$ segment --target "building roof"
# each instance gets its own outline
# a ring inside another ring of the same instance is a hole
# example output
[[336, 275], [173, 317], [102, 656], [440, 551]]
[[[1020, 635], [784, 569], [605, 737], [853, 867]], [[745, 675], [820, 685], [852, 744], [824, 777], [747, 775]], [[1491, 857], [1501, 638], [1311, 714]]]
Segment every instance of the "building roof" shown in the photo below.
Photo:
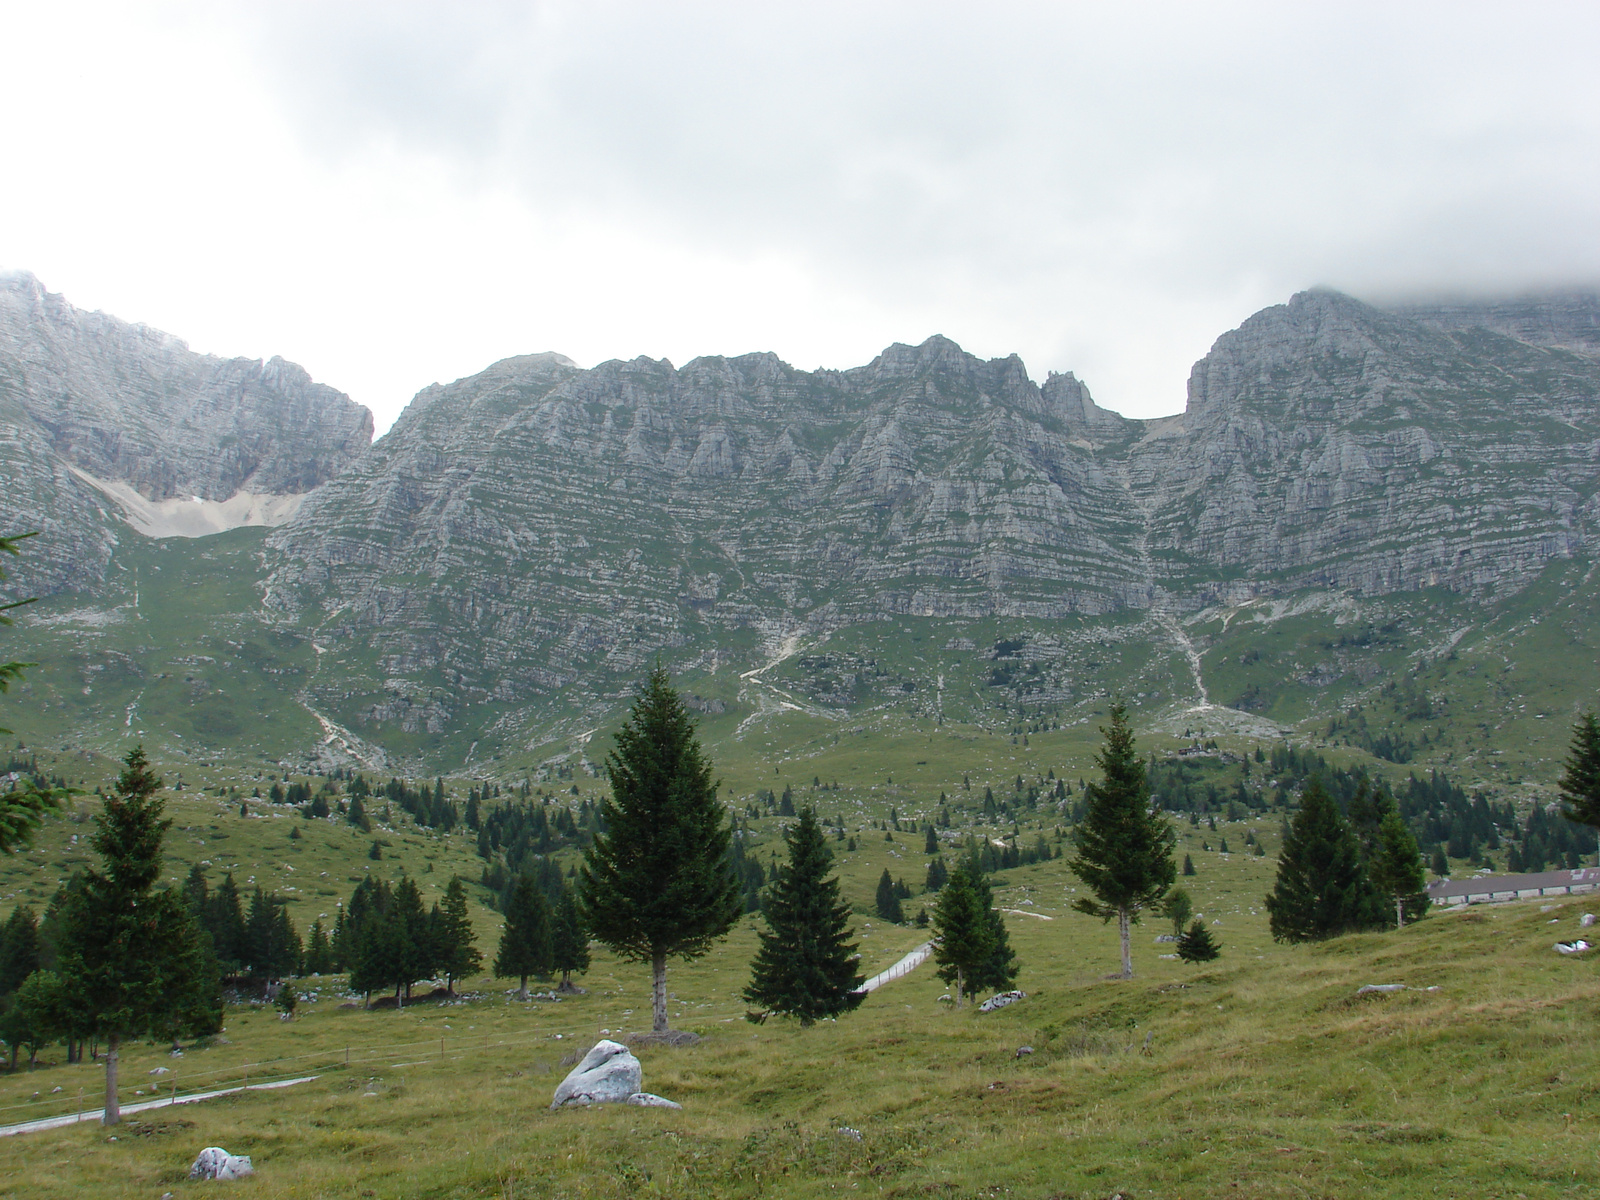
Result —
[[1460, 880], [1445, 880], [1429, 884], [1425, 890], [1430, 899], [1436, 901], [1457, 897], [1499, 894], [1538, 890], [1542, 888], [1566, 888], [1583, 885], [1600, 887], [1600, 868], [1581, 868], [1532, 873], [1478, 876]]

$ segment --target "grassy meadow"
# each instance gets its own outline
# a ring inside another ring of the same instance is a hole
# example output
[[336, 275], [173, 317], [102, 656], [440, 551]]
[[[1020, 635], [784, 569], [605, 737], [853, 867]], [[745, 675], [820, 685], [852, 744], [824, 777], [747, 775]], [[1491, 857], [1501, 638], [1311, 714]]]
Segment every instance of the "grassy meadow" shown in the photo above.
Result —
[[[754, 944], [755, 916], [702, 960], [670, 968], [673, 1025], [703, 1035], [693, 1048], [642, 1048], [645, 1088], [682, 1102], [683, 1112], [623, 1108], [549, 1112], [549, 1097], [570, 1059], [602, 1036], [648, 1028], [648, 970], [598, 951], [581, 997], [520, 1002], [488, 978], [468, 982], [459, 1001], [372, 1012], [354, 1008], [335, 980], [303, 981], [308, 997], [293, 1022], [264, 1006], [231, 1006], [221, 1043], [173, 1057], [163, 1045], [132, 1046], [124, 1057], [124, 1100], [316, 1073], [315, 1081], [136, 1115], [115, 1131], [91, 1124], [0, 1140], [0, 1196], [209, 1196], [216, 1187], [255, 1197], [829, 1196], [1070, 1196], [1583, 1195], [1600, 1183], [1594, 1133], [1600, 991], [1593, 962], [1553, 954], [1552, 942], [1575, 934], [1585, 897], [1440, 913], [1407, 930], [1292, 948], [1271, 942], [1259, 900], [1270, 883], [1278, 820], [1177, 826], [1199, 874], [1185, 882], [1224, 946], [1222, 959], [1201, 969], [1163, 958], [1159, 920], [1136, 928], [1134, 980], [1105, 979], [1117, 965], [1115, 929], [1069, 910], [1074, 881], [1061, 859], [1005, 872], [996, 881], [1029, 998], [992, 1015], [949, 1006], [930, 963], [871, 994], [855, 1014], [803, 1031], [789, 1022], [747, 1023], [739, 997]], [[34, 1069], [0, 1076], [0, 1121], [21, 1121], [95, 1103], [101, 1069], [61, 1063], [57, 1047]], [[236, 1185], [188, 1184], [183, 1176], [199, 1148], [214, 1144], [253, 1158], [258, 1175]], [[926, 935], [859, 916], [864, 973], [886, 967]], [[880, 841], [839, 857], [851, 896], [869, 892], [891, 849], [921, 863], [920, 846]], [[412, 871], [432, 848], [438, 874], [449, 866], [448, 837], [399, 845]], [[1254, 829], [1270, 856], [1216, 853], [1220, 835], [1237, 848]], [[1393, 982], [1410, 991], [1356, 998], [1359, 985]], [[482, 911], [482, 940], [492, 946], [494, 914]]]

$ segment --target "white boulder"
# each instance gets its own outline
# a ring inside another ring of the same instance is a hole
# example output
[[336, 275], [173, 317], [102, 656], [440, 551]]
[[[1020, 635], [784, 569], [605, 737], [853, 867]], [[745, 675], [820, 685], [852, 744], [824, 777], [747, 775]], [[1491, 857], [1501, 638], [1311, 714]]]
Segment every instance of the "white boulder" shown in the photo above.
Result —
[[253, 1175], [252, 1161], [248, 1156], [236, 1156], [219, 1147], [209, 1147], [201, 1151], [188, 1173], [191, 1180], [231, 1180]]
[[568, 1104], [583, 1105], [627, 1102], [631, 1096], [641, 1093], [642, 1069], [639, 1061], [626, 1046], [612, 1040], [600, 1040], [556, 1088], [551, 1108], [557, 1108]]
[[1019, 990], [1014, 990], [998, 994], [983, 1002], [979, 1007], [978, 1011], [984, 1013], [991, 1012], [1009, 1005], [1025, 998], [1025, 993]]

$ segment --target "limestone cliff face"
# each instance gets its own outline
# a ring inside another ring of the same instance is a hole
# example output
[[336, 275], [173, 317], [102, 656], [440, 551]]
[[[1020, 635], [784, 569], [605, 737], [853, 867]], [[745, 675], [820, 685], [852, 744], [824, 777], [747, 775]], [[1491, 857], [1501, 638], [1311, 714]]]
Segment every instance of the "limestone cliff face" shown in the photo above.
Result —
[[1435, 585], [1470, 592], [1518, 589], [1551, 558], [1571, 555], [1594, 540], [1600, 434], [1600, 372], [1594, 359], [1476, 327], [1448, 330], [1328, 292], [1311, 292], [1258, 314], [1220, 340], [1192, 372], [1184, 416], [1148, 433], [1129, 457], [1137, 495], [1151, 515], [1150, 547], [1163, 555], [1170, 586], [1194, 600], [1323, 585], [1371, 595]]
[[474, 377], [424, 392], [366, 460], [316, 494], [271, 540], [279, 558], [268, 600], [277, 612], [314, 614], [325, 635], [372, 649], [386, 693], [367, 716], [422, 728], [441, 719], [439, 683], [456, 699], [510, 699], [567, 685], [599, 667], [630, 672], [660, 647], [826, 628], [899, 614], [1048, 617], [1199, 604], [1324, 585], [1372, 595], [1435, 585], [1475, 593], [1518, 587], [1549, 560], [1593, 545], [1600, 460], [1600, 368], [1581, 355], [1483, 329], [1451, 330], [1317, 291], [1261, 313], [1221, 339], [1194, 371], [1185, 413], [1155, 422], [1132, 422], [1099, 408], [1071, 375], [1034, 384], [1016, 358], [980, 361], [944, 338], [891, 347], [864, 368], [804, 373], [769, 355], [699, 359], [682, 368], [644, 359], [581, 370], [555, 355], [507, 360]]
[[1096, 407], [1077, 380], [1059, 376], [1040, 389], [1015, 358], [983, 362], [938, 337], [918, 347], [893, 346], [862, 369], [807, 374], [765, 354], [696, 360], [681, 369], [645, 358], [581, 371], [554, 355], [508, 360], [475, 377], [423, 392], [366, 459], [317, 494], [271, 541], [282, 557], [268, 596], [283, 612], [337, 612], [323, 633], [371, 642], [406, 720], [425, 721], [412, 682], [427, 674], [480, 699], [510, 697], [568, 684], [597, 661], [630, 671], [663, 645], [681, 644], [710, 630], [823, 628], [888, 612], [1054, 615], [1114, 610], [1144, 595], [1137, 566], [1105, 538], [1126, 498], [1094, 449], [1109, 432], [1127, 438], [1137, 427]]
[[92, 586], [102, 577], [117, 533], [104, 517], [116, 507], [82, 476], [127, 486], [149, 502], [191, 497], [223, 502], [240, 493], [265, 496], [299, 495], [319, 486], [367, 449], [373, 430], [371, 413], [332, 388], [313, 382], [303, 369], [276, 357], [266, 362], [198, 355], [170, 335], [99, 313], [79, 310], [26, 274], [0, 275], [0, 455], [8, 477], [23, 481], [0, 496], [0, 521], [7, 530], [42, 528], [50, 553], [26, 559], [28, 587], [41, 592]]

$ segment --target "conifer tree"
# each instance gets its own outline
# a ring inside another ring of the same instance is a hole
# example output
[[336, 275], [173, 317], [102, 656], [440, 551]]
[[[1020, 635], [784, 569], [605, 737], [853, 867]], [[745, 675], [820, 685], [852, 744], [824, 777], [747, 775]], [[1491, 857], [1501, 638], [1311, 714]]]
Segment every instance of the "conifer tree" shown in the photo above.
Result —
[[317, 975], [330, 974], [335, 970], [333, 954], [329, 938], [319, 918], [315, 919], [308, 933], [305, 948], [303, 970], [305, 975]]
[[1009, 936], [1002, 915], [994, 903], [990, 882], [985, 874], [974, 869], [971, 876], [979, 908], [984, 912], [988, 925], [990, 948], [988, 955], [970, 974], [970, 984], [975, 991], [985, 990], [1002, 991], [1010, 989], [1021, 969], [1015, 960], [1015, 953], [1009, 942]]
[[495, 978], [519, 978], [519, 995], [526, 999], [528, 978], [532, 975], [546, 976], [553, 968], [553, 946], [549, 906], [532, 876], [525, 874], [517, 879], [505, 911], [506, 918], [493, 968]]
[[[150, 771], [142, 747], [131, 750], [114, 789], [105, 799], [91, 843], [104, 861], [104, 870], [86, 870], [82, 888], [70, 898], [58, 953], [64, 993], [74, 1026], [106, 1038], [106, 1125], [119, 1123], [118, 1074], [120, 1047], [126, 1038], [169, 1033], [176, 1015], [199, 1022], [203, 1013], [220, 1017], [218, 979], [181, 891], [154, 889], [161, 872], [161, 844], [170, 821], [162, 820], [161, 782]], [[193, 1032], [211, 1032], [196, 1025]]]
[[590, 963], [588, 936], [575, 895], [570, 888], [564, 888], [555, 912], [552, 935], [552, 962], [554, 969], [561, 972], [560, 991], [574, 990], [570, 979], [573, 973], [583, 974], [588, 970]]
[[1176, 950], [1179, 957], [1183, 962], [1196, 963], [1213, 961], [1220, 956], [1220, 948], [1215, 938], [1202, 920], [1196, 918], [1178, 938]]
[[932, 855], [938, 853], [939, 845], [937, 835], [931, 822], [926, 829], [924, 850], [925, 854]]
[[716, 796], [717, 787], [688, 713], [664, 668], [657, 667], [642, 687], [606, 761], [612, 796], [602, 799], [598, 813], [606, 832], [597, 833], [587, 850], [579, 878], [579, 902], [590, 933], [624, 959], [651, 963], [653, 1030], [667, 1030], [666, 962], [669, 956], [693, 960], [732, 929], [743, 913], [739, 883], [730, 865], [731, 826]]
[[1163, 901], [1162, 914], [1173, 922], [1175, 936], [1181, 936], [1185, 925], [1193, 913], [1193, 902], [1187, 891], [1181, 888], [1174, 888]]
[[905, 919], [899, 896], [889, 872], [886, 867], [877, 886], [875, 901], [875, 911], [880, 918], [898, 924], [903, 924]]
[[447, 887], [442, 903], [436, 906], [430, 921], [437, 960], [434, 968], [445, 976], [447, 991], [452, 992], [454, 981], [474, 975], [482, 968], [483, 953], [477, 948], [468, 910], [467, 893], [459, 877], [453, 877]]
[[1575, 723], [1563, 774], [1558, 785], [1565, 804], [1565, 815], [1569, 820], [1600, 829], [1600, 721], [1594, 712], [1588, 712]]
[[942, 981], [954, 985], [957, 1007], [964, 997], [975, 995], [979, 987], [974, 978], [984, 970], [994, 951], [992, 928], [973, 878], [964, 864], [952, 871], [944, 888], [940, 891], [931, 919], [934, 936], [933, 958], [939, 966], [937, 974]]
[[1322, 939], [1381, 923], [1381, 904], [1362, 866], [1358, 842], [1319, 777], [1313, 777], [1306, 787], [1279, 856], [1274, 891], [1265, 898], [1271, 933], [1276, 940], [1294, 943]]
[[19, 1047], [27, 1046], [29, 1066], [33, 1066], [39, 1049], [67, 1035], [66, 1001], [60, 978], [52, 971], [36, 970], [24, 979], [0, 1019], [0, 1039], [4, 1040], [11, 1054], [11, 1069], [15, 1071]]
[[1086, 786], [1086, 813], [1075, 831], [1077, 854], [1068, 864], [1093, 895], [1076, 899], [1073, 907], [1106, 921], [1118, 920], [1121, 955], [1121, 978], [1132, 978], [1131, 929], [1143, 909], [1160, 903], [1175, 879], [1172, 857], [1175, 835], [1164, 815], [1152, 808], [1145, 766], [1136, 753], [1125, 706], [1119, 703], [1110, 707], [1110, 725], [1102, 728], [1105, 745], [1094, 761], [1103, 773], [1101, 781]]
[[225, 973], [236, 972], [242, 968], [246, 950], [246, 925], [239, 892], [230, 870], [210, 898], [211, 916], [207, 925], [213, 941], [213, 950]]
[[1400, 927], [1421, 917], [1429, 906], [1421, 853], [1411, 831], [1397, 812], [1391, 810], [1385, 815], [1379, 828], [1374, 851], [1368, 865], [1368, 872], [1375, 888], [1394, 905], [1395, 925]]
[[770, 1011], [798, 1018], [803, 1029], [818, 1019], [837, 1016], [856, 1007], [864, 995], [857, 991], [864, 979], [857, 972], [856, 946], [850, 942], [850, 906], [839, 899], [839, 881], [831, 875], [833, 860], [812, 807], [802, 807], [797, 824], [784, 834], [789, 857], [769, 889], [763, 910], [769, 929], [759, 932], [760, 944], [752, 965], [752, 979], [743, 992], [744, 999]]
[[397, 961], [397, 975], [395, 981], [403, 991], [405, 999], [410, 999], [412, 986], [415, 981], [430, 977], [434, 968], [427, 916], [418, 886], [411, 877], [403, 877], [395, 887], [392, 916], [397, 928], [401, 946]]
[[38, 923], [32, 909], [19, 904], [13, 911], [0, 934], [0, 1000], [13, 994], [30, 975], [41, 967], [41, 952]]

